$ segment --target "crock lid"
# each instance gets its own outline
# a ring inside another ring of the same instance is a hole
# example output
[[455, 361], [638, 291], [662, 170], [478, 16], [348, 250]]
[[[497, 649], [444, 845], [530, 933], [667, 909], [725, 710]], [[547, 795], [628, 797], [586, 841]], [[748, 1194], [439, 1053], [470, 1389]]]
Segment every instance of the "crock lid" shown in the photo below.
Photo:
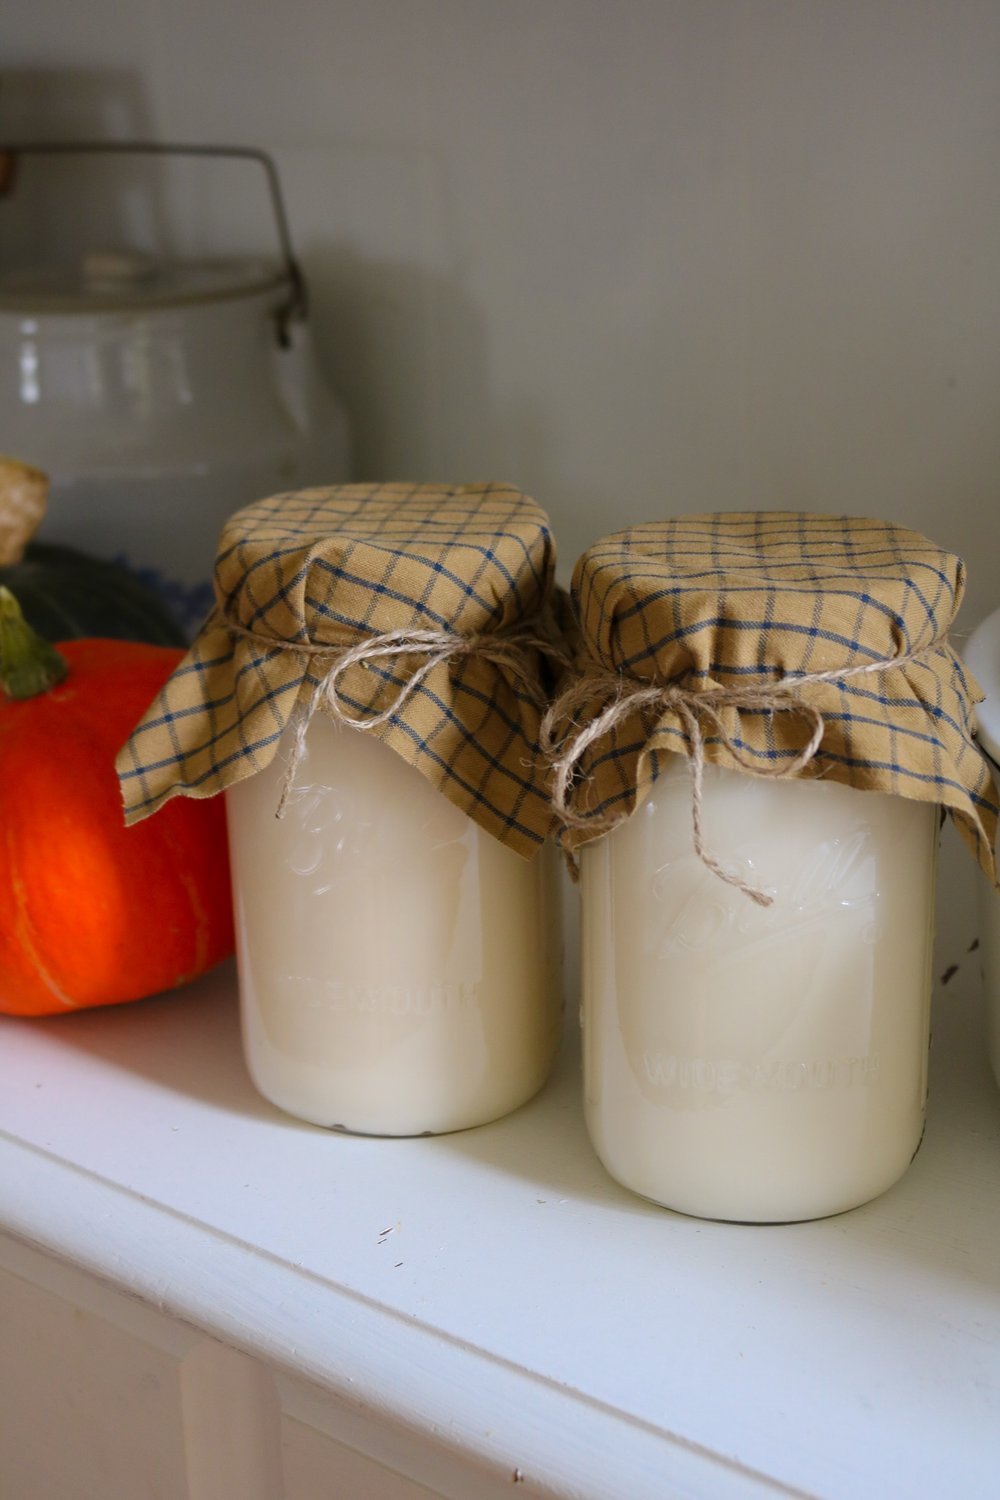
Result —
[[984, 701], [977, 706], [978, 737], [983, 747], [996, 762], [1000, 763], [1000, 608], [988, 616], [971, 634], [962, 653], [967, 664], [986, 696]]
[[113, 249], [89, 252], [77, 266], [41, 267], [10, 271], [0, 275], [0, 310], [31, 315], [139, 311], [203, 304], [277, 290], [288, 281], [282, 268], [270, 260], [241, 258], [163, 261], [133, 250]]

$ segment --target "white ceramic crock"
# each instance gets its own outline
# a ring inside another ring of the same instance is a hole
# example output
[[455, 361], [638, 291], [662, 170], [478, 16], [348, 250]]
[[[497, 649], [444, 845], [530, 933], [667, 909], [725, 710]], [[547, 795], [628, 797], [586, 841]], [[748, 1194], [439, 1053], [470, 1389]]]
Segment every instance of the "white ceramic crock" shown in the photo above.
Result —
[[210, 575], [220, 524], [240, 504], [277, 491], [346, 480], [349, 464], [346, 420], [320, 376], [309, 343], [301, 276], [289, 253], [282, 259], [162, 260], [127, 250], [89, 253], [77, 266], [34, 266], [0, 276], [0, 449], [46, 471], [52, 481], [48, 515], [40, 536], [125, 562], [158, 584], [184, 624], [195, 626], [211, 600]]

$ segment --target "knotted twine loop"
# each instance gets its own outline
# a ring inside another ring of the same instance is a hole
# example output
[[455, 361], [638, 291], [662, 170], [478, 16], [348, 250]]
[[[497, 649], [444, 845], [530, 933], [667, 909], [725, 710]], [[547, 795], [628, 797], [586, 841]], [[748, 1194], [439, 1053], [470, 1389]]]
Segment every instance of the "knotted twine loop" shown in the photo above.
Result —
[[[226, 627], [231, 634], [272, 650], [330, 661], [327, 669], [316, 684], [304, 710], [295, 716], [292, 745], [281, 787], [275, 816], [283, 817], [305, 749], [307, 731], [315, 713], [321, 708], [340, 725], [365, 732], [380, 728], [399, 715], [424, 682], [440, 665], [471, 656], [503, 668], [542, 714], [550, 702], [526, 654], [535, 650], [565, 669], [570, 660], [550, 632], [553, 626], [546, 615], [501, 632], [464, 635], [449, 630], [419, 630], [402, 628], [358, 641], [355, 637], [340, 642], [318, 643], [282, 640], [227, 620]], [[357, 665], [368, 670], [406, 658], [423, 657], [421, 664], [401, 683], [391, 703], [381, 711], [357, 715], [346, 705], [340, 685], [344, 675]]]
[[[717, 735], [742, 770], [757, 777], [792, 779], [814, 760], [825, 734], [824, 718], [818, 708], [799, 696], [803, 687], [889, 671], [926, 658], [944, 643], [937, 641], [887, 659], [822, 672], [791, 675], [760, 687], [698, 689], [646, 682], [622, 672], [587, 672], [567, 687], [550, 706], [541, 724], [540, 745], [553, 771], [552, 802], [555, 814], [565, 827], [607, 832], [621, 820], [621, 815], [578, 812], [572, 802], [581, 760], [589, 747], [609, 735], [624, 720], [635, 713], [662, 715], [670, 710], [678, 714], [685, 740], [692, 787], [692, 842], [697, 857], [716, 877], [740, 890], [759, 907], [772, 907], [775, 897], [724, 867], [706, 845], [703, 828], [703, 790], [706, 733]], [[810, 731], [808, 741], [800, 751], [778, 765], [760, 765], [734, 742], [721, 718], [724, 709], [789, 713], [804, 720]], [[564, 721], [574, 722], [574, 714], [594, 699], [611, 699], [590, 722], [557, 738], [556, 725]], [[578, 879], [577, 862], [570, 860], [570, 873]]]

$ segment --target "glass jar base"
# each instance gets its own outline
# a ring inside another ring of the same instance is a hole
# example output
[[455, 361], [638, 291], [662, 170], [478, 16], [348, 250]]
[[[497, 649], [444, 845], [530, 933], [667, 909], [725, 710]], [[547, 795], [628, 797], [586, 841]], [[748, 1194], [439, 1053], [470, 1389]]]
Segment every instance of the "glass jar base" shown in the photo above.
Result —
[[493, 1123], [527, 1104], [544, 1088], [551, 1072], [554, 1056], [541, 1073], [518, 1091], [475, 1108], [467, 1104], [445, 1115], [438, 1100], [436, 1110], [430, 1109], [408, 1118], [399, 1116], [394, 1119], [369, 1117], [362, 1120], [355, 1115], [351, 1124], [351, 1112], [317, 1104], [312, 1108], [304, 1108], [299, 1098], [293, 1103], [285, 1103], [280, 1090], [272, 1088], [251, 1070], [251, 1079], [258, 1092], [270, 1103], [288, 1117], [338, 1135], [372, 1139], [415, 1139], [453, 1134]]
[[595, 1142], [595, 1149], [608, 1174], [620, 1185], [652, 1205], [683, 1216], [709, 1222], [760, 1227], [813, 1222], [842, 1215], [873, 1201], [896, 1185], [903, 1177], [919, 1151], [924, 1136], [922, 1130], [914, 1148], [907, 1158], [888, 1171], [851, 1191], [844, 1191], [836, 1196], [828, 1194], [809, 1202], [804, 1194], [796, 1203], [789, 1194], [782, 1202], [766, 1204], [762, 1196], [754, 1204], [744, 1192], [744, 1207], [737, 1206], [739, 1194], [735, 1192], [730, 1196], [696, 1198], [684, 1193], [665, 1190], [661, 1193], [651, 1191], [648, 1185], [640, 1186], [611, 1168]]

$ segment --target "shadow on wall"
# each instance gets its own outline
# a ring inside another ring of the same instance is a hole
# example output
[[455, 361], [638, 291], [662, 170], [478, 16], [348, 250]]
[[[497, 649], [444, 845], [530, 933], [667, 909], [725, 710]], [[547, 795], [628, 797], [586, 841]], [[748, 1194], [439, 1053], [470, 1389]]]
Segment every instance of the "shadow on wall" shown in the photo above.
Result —
[[352, 426], [353, 477], [360, 481], [392, 480], [463, 483], [494, 481], [512, 484], [525, 491], [548, 511], [556, 531], [560, 571], [567, 578], [580, 545], [592, 539], [579, 525], [574, 497], [557, 484], [552, 468], [549, 435], [537, 404], [526, 396], [498, 394], [494, 382], [489, 326], [459, 274], [444, 274], [411, 264], [359, 254], [349, 246], [313, 242], [306, 244], [302, 258], [309, 287], [316, 345], [324, 374], [348, 410]]
[[[142, 251], [158, 260], [257, 255], [268, 261], [276, 259], [278, 244], [273, 213], [259, 163], [210, 157], [103, 156], [97, 150], [92, 156], [26, 155], [17, 165], [11, 190], [2, 201], [0, 225], [0, 272], [40, 266], [77, 270], [88, 251], [123, 248]], [[0, 72], [0, 143], [158, 142], [164, 139], [154, 120], [142, 82], [136, 74], [124, 70]], [[182, 132], [182, 143], [216, 145], [216, 141], [202, 143]]]
[[154, 124], [145, 86], [135, 69], [0, 69], [0, 130], [6, 136], [62, 139], [145, 137], [154, 134]]
[[[4, 200], [0, 249], [0, 271], [40, 264], [76, 266], [88, 250], [123, 244], [160, 254], [173, 250], [168, 194], [171, 168], [167, 163], [131, 159], [91, 160], [83, 172], [78, 158], [25, 158], [19, 165], [12, 193]], [[145, 87], [137, 73], [127, 70], [27, 70], [0, 72], [0, 142], [154, 139], [157, 133]]]
[[460, 482], [493, 477], [490, 459], [495, 448], [496, 412], [489, 372], [487, 334], [482, 316], [456, 280], [414, 265], [361, 255], [348, 246], [312, 242], [303, 249], [302, 257], [310, 291], [320, 353], [326, 374], [351, 413], [355, 477], [361, 480], [435, 480]]

